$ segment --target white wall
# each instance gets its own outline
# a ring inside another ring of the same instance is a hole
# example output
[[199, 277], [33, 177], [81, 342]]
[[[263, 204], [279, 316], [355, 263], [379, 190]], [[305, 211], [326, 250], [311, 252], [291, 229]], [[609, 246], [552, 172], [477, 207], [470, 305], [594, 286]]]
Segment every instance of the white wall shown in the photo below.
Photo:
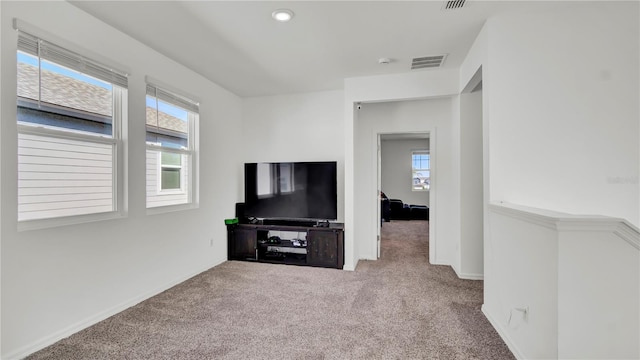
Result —
[[[490, 197], [490, 185], [492, 180], [490, 174], [491, 165], [490, 150], [491, 144], [489, 134], [491, 113], [488, 104], [489, 95], [484, 90], [491, 81], [486, 75], [492, 65], [488, 62], [488, 26], [485, 25], [480, 31], [460, 68], [460, 88], [464, 91], [461, 95], [461, 117], [459, 117], [460, 125], [467, 130], [461, 130], [461, 136], [466, 138], [470, 136], [475, 140], [470, 144], [461, 146], [460, 150], [469, 156], [469, 152], [478, 150], [477, 142], [481, 142], [482, 164], [481, 174], [482, 188], [481, 194], [477, 194], [477, 187], [472, 191], [473, 183], [461, 178], [461, 192], [468, 193], [461, 200], [460, 224], [459, 228], [465, 239], [460, 238], [458, 245], [462, 246], [462, 241], [474, 244], [470, 249], [475, 248], [481, 240], [483, 245], [480, 254], [472, 252], [469, 254], [461, 248], [456, 255], [461, 263], [464, 257], [471, 256], [465, 260], [465, 268], [470, 267], [470, 270], [457, 270], [459, 275], [464, 274], [477, 274], [469, 276], [479, 278], [480, 273], [485, 280], [484, 286], [485, 302], [492, 285], [486, 281], [487, 264], [490, 262], [485, 241], [490, 238], [487, 213], [486, 207]], [[476, 167], [478, 158], [476, 153], [470, 161], [461, 157], [459, 165], [463, 173], [471, 171], [471, 174], [476, 174]], [[482, 99], [474, 99], [469, 91], [474, 89], [479, 81], [482, 81], [482, 95], [477, 95]], [[473, 127], [476, 123], [476, 117], [481, 115], [482, 119], [480, 133], [481, 139], [469, 126]], [[478, 206], [479, 196], [482, 196], [482, 216], [476, 213], [465, 206]], [[478, 239], [478, 229], [481, 225], [482, 239]], [[479, 224], [476, 220], [481, 216], [483, 217], [483, 223]], [[483, 268], [478, 272], [481, 257]], [[454, 269], [460, 269], [460, 265], [454, 263]], [[470, 217], [477, 219], [469, 222]], [[477, 113], [480, 106], [481, 114]], [[476, 102], [480, 100], [480, 105]]]
[[[345, 268], [355, 268], [359, 259], [375, 258], [377, 251], [377, 224], [374, 224], [376, 213], [367, 213], [375, 209], [373, 204], [377, 202], [376, 178], [375, 171], [370, 177], [366, 177], [365, 181], [373, 181], [373, 185], [364, 187], [356, 180], [356, 173], [360, 177], [371, 169], [375, 169], [375, 147], [368, 151], [358, 144], [357, 139], [363, 136], [359, 128], [362, 124], [360, 111], [356, 111], [355, 104], [359, 102], [390, 102], [403, 100], [448, 97], [459, 93], [459, 72], [455, 70], [419, 71], [405, 74], [361, 77], [345, 79], [344, 113], [345, 147], [345, 231], [350, 232], [354, 242], [345, 241]], [[435, 207], [438, 191], [431, 190], [430, 195], [430, 203], [435, 209], [430, 212], [430, 262], [448, 262], [453, 255], [453, 246], [455, 239], [434, 236], [438, 214], [441, 208]], [[434, 136], [436, 128], [431, 130], [432, 168], [437, 168], [433, 147], [437, 145]], [[363, 211], [359, 198], [364, 198], [366, 203], [372, 203]], [[399, 129], [400, 132], [420, 131], [420, 129]], [[455, 231], [455, 226], [448, 222], [448, 231]], [[432, 188], [436, 180], [432, 171]], [[447, 137], [443, 135], [443, 141], [449, 141]], [[444, 163], [450, 160], [443, 156]]]
[[[486, 215], [490, 236], [486, 241], [484, 281], [485, 300], [482, 309], [518, 359], [558, 359], [558, 310], [557, 306], [558, 292], [558, 235], [553, 225], [541, 224], [520, 213], [501, 206], [490, 209]], [[529, 308], [526, 316], [520, 309]], [[530, 216], [535, 220], [535, 214]]]
[[[234, 216], [233, 206], [240, 191], [237, 176], [229, 176], [229, 172], [238, 171], [240, 159], [232, 150], [240, 141], [241, 102], [238, 97], [64, 2], [1, 2], [1, 105], [2, 179], [1, 230], [2, 358], [16, 358], [36, 350], [226, 260], [226, 230], [222, 219]], [[126, 173], [128, 201], [128, 212], [124, 218], [47, 229], [17, 232], [16, 148], [16, 33], [11, 26], [14, 16], [61, 39], [78, 51], [87, 51], [122, 65], [122, 69], [129, 73], [129, 117]], [[148, 216], [145, 203], [145, 74], [200, 98], [200, 109], [199, 208], [190, 210]]]
[[485, 283], [485, 303], [482, 309], [518, 358], [547, 359], [636, 359], [640, 356], [640, 324], [637, 320], [640, 313], [640, 232], [626, 221], [602, 216], [579, 216], [505, 203], [491, 203], [487, 215], [491, 237], [488, 241], [486, 277], [492, 281]]
[[457, 270], [460, 277], [474, 279], [483, 279], [484, 267], [483, 240], [484, 236], [483, 231], [484, 226], [483, 177], [482, 104], [482, 90], [471, 93], [464, 93], [460, 95], [460, 154], [459, 158], [460, 172], [460, 242], [458, 251], [460, 260]]
[[412, 169], [411, 156], [413, 150], [429, 150], [429, 139], [403, 139], [401, 140], [385, 140], [381, 141], [381, 190], [391, 199], [401, 199], [405, 204], [424, 205], [429, 206], [429, 191], [412, 191]]
[[592, 223], [581, 228], [579, 222], [565, 226], [559, 237], [558, 256], [558, 359], [574, 358], [613, 359], [636, 359], [640, 358], [640, 313], [640, 232], [612, 219], [606, 222], [594, 232]]
[[[530, 8], [527, 12], [503, 14], [489, 20], [479, 35], [461, 69], [461, 88], [482, 66], [483, 78], [483, 96], [484, 200], [506, 201], [534, 207], [579, 214], [600, 214], [627, 219], [631, 223], [638, 224], [638, 147], [639, 49], [638, 2], [558, 2], [553, 11]], [[584, 319], [585, 310], [578, 315], [567, 306], [560, 309], [545, 302], [548, 297], [560, 297], [562, 301], [578, 301], [570, 295], [579, 288], [566, 288], [568, 273], [561, 269], [557, 287], [547, 288], [548, 270], [558, 264], [549, 253], [549, 234], [531, 231], [528, 225], [507, 223], [485, 217], [484, 276], [485, 303], [483, 309], [506, 341], [523, 358], [583, 357], [575, 343], [557, 343], [569, 338], [592, 339], [594, 329], [598, 332], [606, 327], [566, 326], [577, 318]], [[632, 341], [626, 336], [611, 336], [601, 333], [599, 344], [585, 340], [598, 357], [613, 357], [621, 353], [639, 355], [637, 329], [631, 327]], [[626, 311], [631, 319], [638, 319], [637, 309], [625, 302], [628, 297], [615, 288], [616, 294], [601, 302], [600, 298], [590, 304], [592, 312]], [[597, 240], [572, 251], [562, 251], [565, 264], [583, 264], [581, 255], [598, 257]], [[532, 303], [528, 325], [511, 326], [507, 321], [510, 311], [528, 302]], [[624, 261], [632, 273], [618, 272], [619, 277], [631, 280], [630, 289], [637, 288], [640, 267], [636, 260], [616, 255], [613, 261]], [[591, 282], [592, 276], [587, 279], [587, 288], [610, 289]], [[530, 262], [531, 257], [538, 257], [546, 264], [536, 267]], [[514, 261], [525, 252], [530, 254], [522, 261]], [[561, 319], [560, 334], [555, 319]], [[528, 335], [534, 326], [536, 335]]]
[[[1, 331], [2, 317], [2, 288], [1, 284], [2, 280], [2, 245], [2, 223], [1, 219], [2, 213], [2, 208], [0, 205], [0, 357], [3, 352]], [[0, 45], [1, 43], [2, 37], [1, 35], [4, 28], [4, 24], [2, 6], [0, 6]], [[0, 119], [3, 118], [2, 114], [3, 104], [3, 86], [0, 85]], [[0, 55], [0, 77], [3, 70], [3, 56]], [[4, 171], [2, 170], [2, 166], [0, 166], [0, 186], [2, 183], [2, 179], [4, 176]], [[0, 191], [0, 204], [2, 204], [3, 191]], [[3, 131], [0, 125], [0, 139], [2, 139]], [[2, 159], [2, 146], [0, 146], [0, 159]]]
[[[432, 99], [373, 103], [362, 104], [362, 109], [358, 111], [358, 118], [355, 125], [355, 181], [357, 188], [355, 196], [356, 218], [359, 234], [359, 255], [361, 259], [377, 259], [377, 243], [366, 240], [376, 239], [376, 207], [378, 203], [376, 174], [377, 164], [377, 134], [386, 133], [429, 132], [431, 141], [432, 179], [431, 194], [435, 193], [439, 201], [432, 206], [433, 212], [438, 212], [438, 216], [432, 220], [436, 228], [435, 239], [449, 239], [454, 227], [450, 225], [452, 211], [457, 205], [452, 199], [456, 190], [452, 185], [452, 155], [451, 134], [452, 102], [450, 97]], [[434, 254], [437, 263], [447, 263], [451, 260], [447, 255], [448, 250]], [[450, 245], [442, 241], [442, 250]]]
[[639, 226], [638, 177], [639, 78], [639, 32], [637, 2], [565, 2], [553, 10], [531, 11], [496, 17], [489, 22], [489, 68], [486, 74], [490, 125], [491, 200], [500, 200], [577, 214], [600, 214], [623, 218]]
[[[344, 169], [343, 94], [341, 90], [274, 96], [246, 98], [242, 101], [243, 110], [242, 119], [242, 148], [238, 147], [242, 155], [241, 163], [250, 162], [333, 161], [337, 162], [338, 221], [342, 222], [344, 218]], [[239, 186], [243, 189], [243, 176], [241, 172]], [[241, 199], [245, 196], [241, 194]]]

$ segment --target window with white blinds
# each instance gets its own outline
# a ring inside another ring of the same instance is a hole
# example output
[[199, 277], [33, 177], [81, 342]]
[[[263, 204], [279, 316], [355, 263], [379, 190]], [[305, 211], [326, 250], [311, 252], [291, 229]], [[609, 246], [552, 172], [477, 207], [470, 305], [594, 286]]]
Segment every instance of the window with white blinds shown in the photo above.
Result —
[[197, 154], [196, 137], [199, 109], [198, 103], [187, 98], [148, 83], [147, 88], [146, 107], [147, 179], [147, 208], [155, 208], [165, 206], [189, 204], [194, 203], [195, 183], [195, 158]]
[[95, 61], [30, 34], [18, 31], [17, 69], [18, 174], [18, 221], [22, 222], [71, 217], [113, 213], [118, 211], [123, 185], [118, 176], [121, 165], [118, 160], [122, 145], [120, 130], [126, 114], [127, 76]]

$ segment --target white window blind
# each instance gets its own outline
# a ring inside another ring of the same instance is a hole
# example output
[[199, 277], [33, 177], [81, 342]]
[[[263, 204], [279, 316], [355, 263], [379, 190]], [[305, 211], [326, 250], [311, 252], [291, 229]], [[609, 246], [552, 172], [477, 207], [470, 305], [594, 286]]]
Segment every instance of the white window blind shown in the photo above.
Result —
[[124, 88], [128, 87], [128, 79], [125, 73], [117, 71], [99, 63], [82, 56], [76, 53], [24, 32], [19, 31], [18, 44], [18, 50], [39, 57], [40, 59], [47, 60], [66, 67], [83, 73]]
[[122, 145], [120, 130], [126, 115], [126, 110], [127, 76], [88, 58], [18, 29], [17, 73], [18, 171], [18, 222], [44, 221], [52, 226], [57, 225], [58, 218], [66, 218], [62, 223], [79, 222], [99, 219], [98, 215], [117, 212], [122, 198], [123, 179], [118, 176], [122, 164], [118, 161]]
[[156, 98], [161, 101], [163, 101], [194, 113], [199, 113], [199, 106], [198, 102], [191, 100], [186, 97], [170, 92], [159, 87], [151, 84], [147, 84], [147, 95], [152, 96]]

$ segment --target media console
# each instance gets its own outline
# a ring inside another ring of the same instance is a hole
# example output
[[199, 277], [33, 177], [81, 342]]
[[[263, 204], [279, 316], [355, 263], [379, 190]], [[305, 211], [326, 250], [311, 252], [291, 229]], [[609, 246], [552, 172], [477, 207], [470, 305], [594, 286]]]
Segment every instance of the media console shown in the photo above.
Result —
[[228, 260], [254, 261], [272, 263], [303, 265], [334, 268], [342, 269], [344, 264], [344, 225], [339, 223], [293, 222], [268, 220], [253, 224], [240, 224], [228, 225]]

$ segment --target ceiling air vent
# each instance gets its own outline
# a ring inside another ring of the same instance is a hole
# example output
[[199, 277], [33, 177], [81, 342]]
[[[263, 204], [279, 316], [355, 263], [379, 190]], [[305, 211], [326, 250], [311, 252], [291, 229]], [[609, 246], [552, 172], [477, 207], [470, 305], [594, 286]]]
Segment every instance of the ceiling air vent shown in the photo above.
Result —
[[435, 56], [428, 56], [415, 58], [412, 60], [411, 69], [434, 68], [440, 67], [443, 63], [447, 55], [437, 55]]
[[445, 3], [443, 7], [444, 10], [449, 10], [458, 9], [462, 8], [465, 4], [465, 0], [453, 0], [449, 1], [445, 1]]

